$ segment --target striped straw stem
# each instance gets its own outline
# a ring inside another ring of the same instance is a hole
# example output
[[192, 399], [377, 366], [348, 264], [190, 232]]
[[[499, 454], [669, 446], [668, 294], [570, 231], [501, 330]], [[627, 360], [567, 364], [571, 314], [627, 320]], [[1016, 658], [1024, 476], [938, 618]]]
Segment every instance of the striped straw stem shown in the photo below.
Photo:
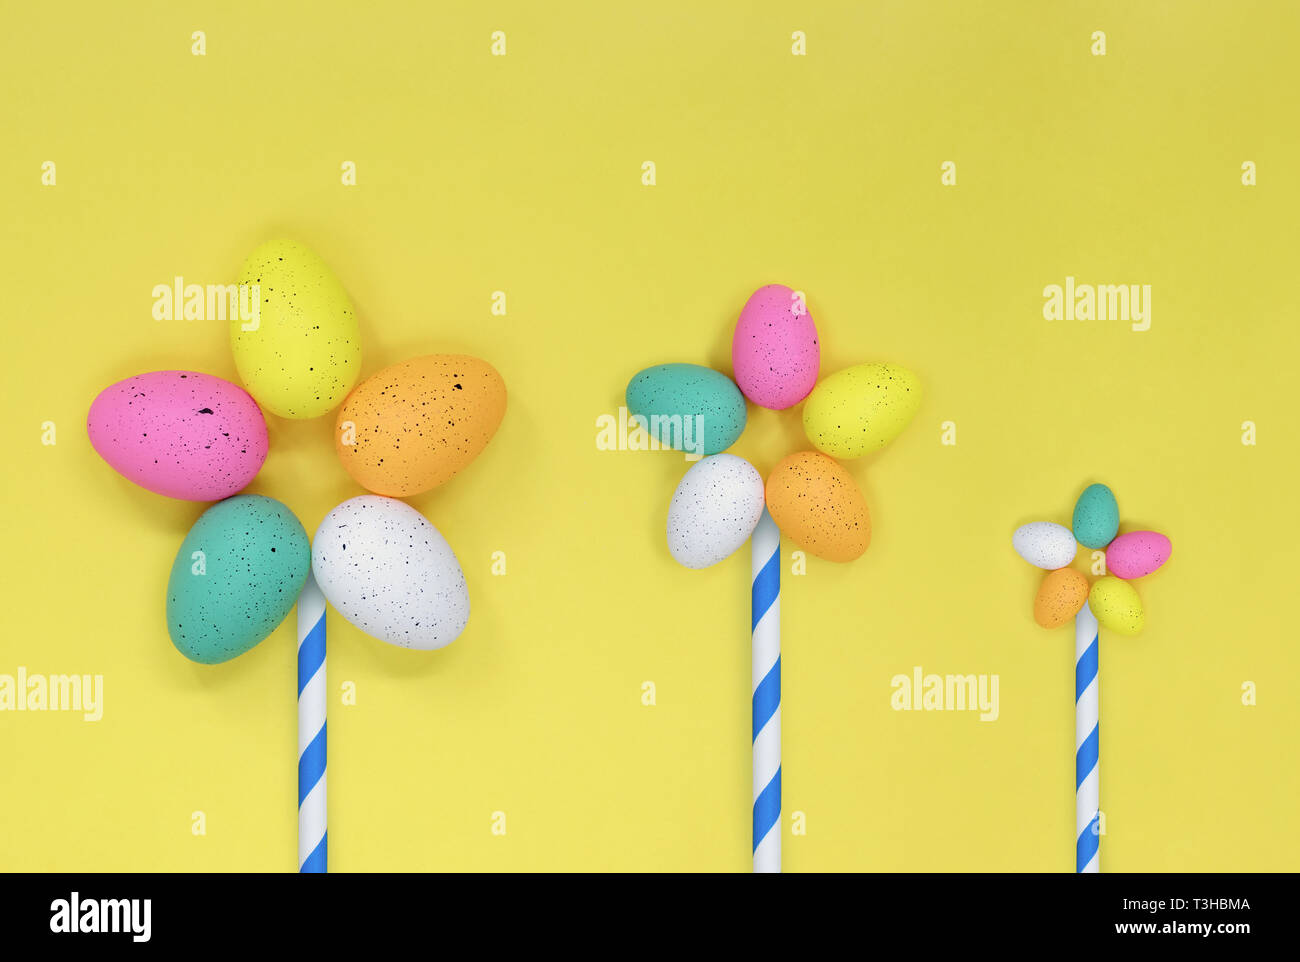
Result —
[[1075, 617], [1076, 647], [1076, 868], [1079, 873], [1095, 873], [1100, 871], [1099, 774], [1098, 622], [1086, 602]]
[[326, 601], [310, 572], [298, 600], [298, 792], [299, 796], [298, 857], [301, 873], [324, 873], [327, 869], [326, 796]]
[[781, 870], [780, 835], [781, 793], [780, 726], [780, 570], [779, 529], [765, 509], [751, 539], [752, 559], [752, 717], [753, 739], [753, 872], [773, 873]]

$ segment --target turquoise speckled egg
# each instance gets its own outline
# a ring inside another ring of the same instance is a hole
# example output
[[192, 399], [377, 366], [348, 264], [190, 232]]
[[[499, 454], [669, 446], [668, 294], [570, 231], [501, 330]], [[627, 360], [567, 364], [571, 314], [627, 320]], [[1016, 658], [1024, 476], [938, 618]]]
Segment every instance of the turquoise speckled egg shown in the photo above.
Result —
[[650, 437], [664, 446], [708, 457], [723, 451], [738, 439], [746, 424], [746, 407], [744, 395], [729, 377], [713, 369], [693, 364], [675, 363], [655, 366], [641, 371], [632, 378], [627, 387], [626, 402], [629, 414], [645, 419], [645, 428]]
[[1105, 484], [1092, 484], [1080, 495], [1073, 513], [1072, 528], [1075, 539], [1081, 544], [1092, 549], [1103, 549], [1116, 537], [1119, 524], [1119, 510], [1114, 494]]
[[190, 660], [203, 664], [218, 664], [237, 657], [260, 643], [283, 621], [293, 607], [311, 566], [310, 545], [303, 526], [288, 508], [276, 500], [258, 495], [239, 495], [217, 503], [201, 515], [183, 541], [172, 567], [167, 590], [166, 610], [169, 634], [175, 647]]

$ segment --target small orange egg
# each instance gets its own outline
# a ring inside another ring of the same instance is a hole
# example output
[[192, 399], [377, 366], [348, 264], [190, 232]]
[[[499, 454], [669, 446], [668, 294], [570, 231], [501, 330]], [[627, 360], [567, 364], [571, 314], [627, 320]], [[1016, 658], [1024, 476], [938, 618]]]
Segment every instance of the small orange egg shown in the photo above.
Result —
[[1047, 572], [1035, 597], [1034, 608], [1034, 619], [1043, 628], [1055, 628], [1064, 624], [1076, 615], [1089, 597], [1089, 584], [1087, 579], [1080, 571], [1067, 567]]
[[870, 542], [871, 525], [868, 507], [862, 494], [848, 472], [832, 458], [818, 452], [807, 451], [788, 455], [774, 468], [766, 484], [766, 504], [773, 519], [783, 533], [808, 552], [830, 561], [843, 562], [852, 561], [862, 555]]
[[377, 494], [395, 497], [417, 495], [442, 483], [460, 471], [486, 447], [503, 418], [506, 405], [506, 387], [499, 373], [488, 362], [466, 355], [432, 355], [403, 362], [378, 371], [355, 388], [340, 408], [336, 424], [336, 449], [345, 470], [364, 488]]

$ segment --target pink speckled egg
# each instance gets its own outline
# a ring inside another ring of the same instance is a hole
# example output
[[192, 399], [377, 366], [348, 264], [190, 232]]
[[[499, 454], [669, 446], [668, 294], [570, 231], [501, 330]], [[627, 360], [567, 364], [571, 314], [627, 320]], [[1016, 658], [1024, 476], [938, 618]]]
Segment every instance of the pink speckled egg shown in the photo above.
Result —
[[1136, 531], [1123, 534], [1114, 539], [1106, 549], [1106, 564], [1108, 573], [1127, 580], [1146, 576], [1160, 568], [1171, 555], [1172, 547], [1170, 540], [1163, 535], [1152, 531]]
[[257, 402], [240, 387], [215, 376], [189, 371], [159, 371], [130, 377], [103, 390], [92, 403], [86, 424], [90, 440], [98, 454], [121, 475], [146, 489], [168, 497], [194, 501], [217, 501], [238, 493], [254, 478], [268, 454], [267, 426]]
[[802, 297], [785, 285], [771, 284], [760, 288], [751, 295], [740, 314], [733, 337], [732, 356], [735, 379], [745, 396], [751, 401], [767, 409], [782, 410], [801, 402], [815, 387], [820, 365], [820, 348], [815, 324]]

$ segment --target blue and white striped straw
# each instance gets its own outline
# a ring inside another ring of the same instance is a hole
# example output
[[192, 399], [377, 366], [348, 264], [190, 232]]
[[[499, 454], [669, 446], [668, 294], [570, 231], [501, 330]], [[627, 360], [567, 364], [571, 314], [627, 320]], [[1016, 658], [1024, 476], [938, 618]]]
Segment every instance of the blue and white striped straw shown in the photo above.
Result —
[[301, 873], [324, 873], [327, 869], [326, 794], [326, 601], [310, 572], [297, 602], [298, 650], [298, 787], [299, 802], [298, 855]]
[[1098, 622], [1086, 601], [1075, 618], [1076, 652], [1076, 867], [1079, 873], [1100, 873], [1099, 772]]
[[752, 560], [752, 717], [753, 739], [753, 872], [758, 873], [781, 872], [781, 837], [780, 654], [780, 533], [769, 513], [765, 510], [751, 538]]

